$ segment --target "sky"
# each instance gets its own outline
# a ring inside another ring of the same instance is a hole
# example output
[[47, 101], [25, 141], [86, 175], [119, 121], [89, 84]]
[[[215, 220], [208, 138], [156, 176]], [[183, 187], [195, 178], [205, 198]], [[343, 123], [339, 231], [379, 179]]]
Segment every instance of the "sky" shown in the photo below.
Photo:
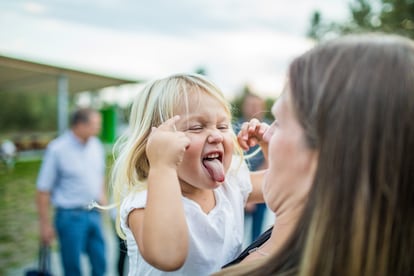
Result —
[[[217, 84], [223, 91], [227, 98], [232, 99], [246, 84], [255, 92], [265, 97], [275, 97], [282, 89], [288, 64], [296, 56], [310, 48], [315, 43], [306, 37], [313, 11], [320, 10], [326, 19], [335, 20], [344, 20], [348, 15], [347, 0], [176, 0], [172, 1], [160, 0], [143, 1], [135, 0], [0, 0], [0, 54], [68, 68], [108, 75], [135, 79], [144, 81], [181, 72], [193, 72], [199, 68], [204, 68], [208, 78]], [[139, 90], [134, 85], [118, 90], [115, 97], [110, 88], [107, 94], [108, 100], [124, 101]]]

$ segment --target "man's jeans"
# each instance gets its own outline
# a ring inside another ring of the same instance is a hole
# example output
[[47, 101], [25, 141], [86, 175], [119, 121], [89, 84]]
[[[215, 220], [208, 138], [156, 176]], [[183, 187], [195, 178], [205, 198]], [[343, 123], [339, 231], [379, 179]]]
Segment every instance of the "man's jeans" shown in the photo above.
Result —
[[69, 209], [57, 208], [55, 216], [55, 225], [58, 237], [63, 268], [66, 276], [82, 276], [81, 263], [81, 256], [83, 252], [88, 255], [92, 271], [90, 275], [97, 276], [101, 276], [105, 274], [106, 269], [105, 244], [102, 232], [102, 221], [101, 214], [97, 211], [91, 211], [80, 208]]

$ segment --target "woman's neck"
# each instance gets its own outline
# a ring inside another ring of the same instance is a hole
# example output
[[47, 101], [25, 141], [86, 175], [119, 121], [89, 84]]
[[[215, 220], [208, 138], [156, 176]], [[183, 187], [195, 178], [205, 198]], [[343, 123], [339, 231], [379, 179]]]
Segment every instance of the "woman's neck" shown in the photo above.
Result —
[[288, 239], [291, 234], [296, 226], [297, 223], [302, 212], [303, 207], [302, 205], [285, 211], [275, 216], [275, 220], [271, 235], [268, 241], [269, 245], [269, 253], [273, 253], [281, 249], [281, 248]]

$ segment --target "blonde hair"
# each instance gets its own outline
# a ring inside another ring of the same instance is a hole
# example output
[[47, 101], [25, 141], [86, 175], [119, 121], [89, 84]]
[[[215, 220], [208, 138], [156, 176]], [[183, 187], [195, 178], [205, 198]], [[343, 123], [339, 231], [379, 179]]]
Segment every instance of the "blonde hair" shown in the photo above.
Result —
[[[128, 131], [121, 136], [116, 142], [114, 148], [114, 156], [115, 160], [111, 175], [111, 179], [115, 202], [119, 204], [124, 197], [129, 193], [142, 191], [147, 188], [146, 181], [150, 168], [148, 159], [145, 151], [148, 138], [151, 131], [152, 127], [157, 127], [170, 118], [174, 116], [178, 107], [183, 107], [187, 112], [189, 109], [189, 95], [195, 93], [206, 93], [216, 99], [221, 103], [225, 110], [231, 122], [231, 108], [220, 89], [214, 84], [202, 76], [197, 74], [177, 74], [149, 82], [136, 97], [132, 104]], [[235, 152], [242, 157], [242, 151], [236, 142], [236, 137], [233, 131], [233, 139], [235, 143]], [[120, 230], [119, 223], [119, 211], [118, 209], [117, 224], [117, 231], [120, 236], [124, 236]]]

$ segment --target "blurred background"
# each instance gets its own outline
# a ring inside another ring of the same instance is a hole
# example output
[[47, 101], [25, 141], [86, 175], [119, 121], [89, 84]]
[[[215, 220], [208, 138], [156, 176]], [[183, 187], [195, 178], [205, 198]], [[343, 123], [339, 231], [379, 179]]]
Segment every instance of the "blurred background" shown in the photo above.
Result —
[[166, 1], [108, 0], [31, 0], [0, 0], [0, 141], [1, 145], [0, 180], [0, 275], [21, 275], [21, 268], [32, 264], [36, 257], [38, 242], [38, 228], [34, 200], [36, 178], [43, 152], [48, 142], [67, 128], [67, 114], [76, 106], [90, 106], [100, 109], [104, 118], [101, 138], [108, 148], [108, 167], [111, 163], [110, 150], [117, 137], [124, 129], [127, 122], [131, 100], [147, 80], [179, 72], [197, 72], [205, 75], [219, 86], [233, 105], [235, 118], [240, 117], [240, 103], [245, 93], [255, 93], [265, 98], [268, 110], [283, 88], [286, 69], [291, 59], [310, 48], [316, 43], [346, 33], [377, 31], [402, 34], [414, 39], [414, 0], [299, 0], [283, 1], [261, 0], [252, 1], [228, 0], [193, 1], [187, 0]]

